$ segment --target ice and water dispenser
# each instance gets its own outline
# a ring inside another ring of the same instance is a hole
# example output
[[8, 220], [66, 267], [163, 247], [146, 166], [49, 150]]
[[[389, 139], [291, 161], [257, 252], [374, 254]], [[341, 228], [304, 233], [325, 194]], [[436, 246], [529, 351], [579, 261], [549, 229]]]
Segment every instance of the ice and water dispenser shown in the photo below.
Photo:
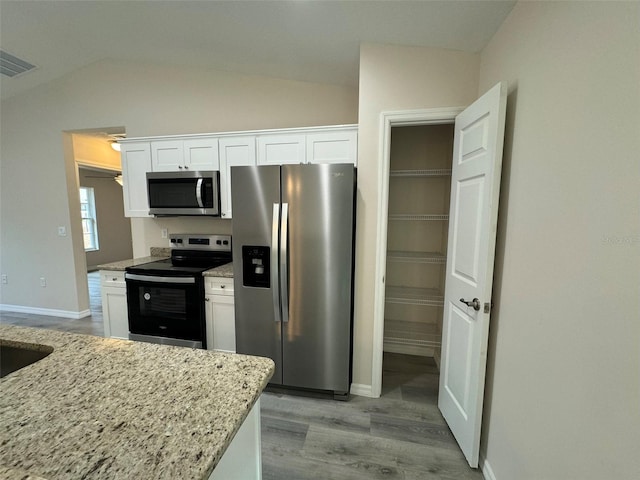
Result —
[[242, 245], [243, 279], [243, 285], [249, 287], [253, 287], [270, 288], [270, 248], [265, 246], [248, 246]]

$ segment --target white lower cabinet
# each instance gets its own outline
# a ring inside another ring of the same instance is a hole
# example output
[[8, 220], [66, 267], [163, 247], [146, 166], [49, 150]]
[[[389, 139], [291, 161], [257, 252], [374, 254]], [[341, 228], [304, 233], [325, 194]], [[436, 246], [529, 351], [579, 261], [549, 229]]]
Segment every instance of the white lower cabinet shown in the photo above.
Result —
[[206, 336], [208, 350], [214, 350], [235, 353], [235, 325], [234, 294], [233, 279], [228, 278], [210, 277], [206, 277], [205, 282]]
[[126, 286], [123, 271], [112, 271], [100, 270], [104, 333], [104, 337], [110, 338], [128, 339], [129, 333], [126, 293]]
[[213, 472], [209, 476], [208, 480], [262, 480], [260, 401], [260, 397], [252, 408], [215, 468]]

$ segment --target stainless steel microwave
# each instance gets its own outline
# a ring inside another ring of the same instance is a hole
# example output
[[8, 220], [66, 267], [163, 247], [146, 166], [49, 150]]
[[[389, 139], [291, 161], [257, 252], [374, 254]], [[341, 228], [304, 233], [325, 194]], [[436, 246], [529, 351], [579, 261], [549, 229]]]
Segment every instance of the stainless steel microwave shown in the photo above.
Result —
[[183, 171], [181, 172], [150, 172], [146, 173], [150, 214], [157, 216], [179, 216], [186, 215], [220, 216], [219, 171]]

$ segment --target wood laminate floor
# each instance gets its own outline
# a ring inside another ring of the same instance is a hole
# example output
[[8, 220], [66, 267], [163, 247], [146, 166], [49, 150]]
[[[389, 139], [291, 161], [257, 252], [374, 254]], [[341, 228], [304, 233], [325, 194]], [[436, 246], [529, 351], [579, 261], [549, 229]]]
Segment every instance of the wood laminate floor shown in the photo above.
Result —
[[383, 365], [383, 395], [378, 399], [354, 396], [346, 403], [326, 398], [308, 398], [284, 394], [264, 393], [262, 403], [262, 447], [264, 480], [294, 479], [299, 480], [324, 479], [357, 480], [364, 479], [445, 480], [481, 480], [483, 476], [480, 472], [469, 467], [437, 407], [438, 381], [438, 370], [432, 358], [385, 353]]
[[[263, 480], [348, 480], [391, 479], [414, 480], [483, 480], [481, 472], [469, 467], [437, 407], [438, 383], [438, 370], [432, 358], [385, 353], [383, 365], [383, 390], [381, 398], [377, 399], [355, 396], [344, 402], [316, 395], [296, 395], [273, 391], [264, 393], [261, 402]], [[19, 325], [103, 336], [103, 331], [99, 273], [89, 273], [91, 316], [78, 320], [28, 314], [0, 312], [0, 323]]]

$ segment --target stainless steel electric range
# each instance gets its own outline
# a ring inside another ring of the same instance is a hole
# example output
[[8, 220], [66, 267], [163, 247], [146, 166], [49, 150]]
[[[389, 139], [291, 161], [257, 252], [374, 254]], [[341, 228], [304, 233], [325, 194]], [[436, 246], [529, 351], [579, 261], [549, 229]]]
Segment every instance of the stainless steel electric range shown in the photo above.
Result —
[[232, 261], [231, 245], [231, 235], [191, 234], [171, 234], [170, 239], [171, 247], [171, 257], [164, 261], [159, 261], [126, 268], [125, 277], [127, 292], [127, 299], [130, 339], [135, 340], [197, 348], [206, 348], [206, 343], [203, 272], [209, 269]]

